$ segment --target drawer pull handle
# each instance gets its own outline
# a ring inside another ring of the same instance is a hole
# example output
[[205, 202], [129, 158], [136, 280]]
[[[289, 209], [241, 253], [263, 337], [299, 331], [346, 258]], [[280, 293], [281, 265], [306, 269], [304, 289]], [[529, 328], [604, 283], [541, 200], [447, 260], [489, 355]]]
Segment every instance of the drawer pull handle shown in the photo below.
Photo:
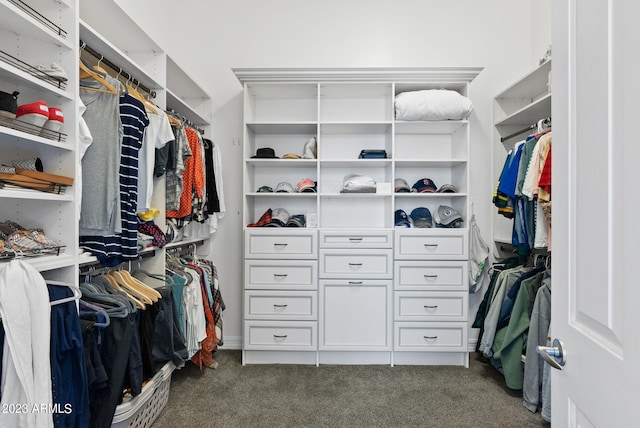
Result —
[[438, 308], [438, 305], [424, 305], [424, 308], [429, 309], [434, 309]]
[[429, 339], [431, 340], [436, 339], [439, 337], [437, 336], [424, 336], [423, 335], [424, 339], [430, 340]]
[[429, 275], [425, 274], [424, 277], [427, 278], [437, 278], [438, 276], [437, 274], [433, 275]]
[[349, 281], [348, 283], [351, 285], [362, 285], [363, 283], [363, 281]]
[[425, 247], [438, 247], [438, 246], [437, 242], [436, 244], [424, 244]]
[[353, 242], [359, 242], [363, 240], [363, 238], [361, 237], [350, 237], [349, 240]]
[[286, 277], [289, 275], [287, 274], [274, 274], [274, 277]]
[[289, 305], [285, 304], [274, 304], [273, 306], [277, 308], [285, 308]]
[[350, 266], [362, 266], [363, 263], [349, 263]]
[[274, 338], [280, 339], [282, 338], [286, 338], [289, 336], [287, 335], [278, 335], [274, 334], [274, 336], [273, 334]]
[[272, 245], [277, 246], [286, 246], [289, 244], [287, 243], [275, 243]]

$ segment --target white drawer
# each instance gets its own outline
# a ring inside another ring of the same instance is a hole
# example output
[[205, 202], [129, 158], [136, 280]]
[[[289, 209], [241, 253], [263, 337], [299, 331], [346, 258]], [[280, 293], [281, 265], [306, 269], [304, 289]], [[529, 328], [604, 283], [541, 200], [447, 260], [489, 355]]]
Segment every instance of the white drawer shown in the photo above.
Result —
[[393, 273], [393, 265], [392, 250], [370, 249], [361, 250], [321, 249], [319, 256], [319, 260], [320, 278], [327, 278], [345, 279], [354, 278], [359, 279], [376, 278], [391, 278]]
[[435, 290], [468, 291], [468, 282], [469, 278], [467, 261], [395, 261], [394, 270], [395, 290]]
[[303, 289], [313, 290], [317, 289], [317, 261], [295, 260], [286, 260], [282, 261], [270, 260], [245, 260], [245, 289]]
[[395, 321], [466, 321], [468, 314], [468, 293], [462, 292], [395, 292], [394, 298], [395, 316]]
[[317, 259], [317, 231], [309, 229], [281, 228], [253, 228], [245, 230], [245, 258], [270, 259]]
[[396, 231], [395, 240], [395, 259], [420, 260], [430, 259], [435, 260], [463, 260], [468, 259], [468, 229], [429, 229], [425, 231], [418, 231], [414, 229]]
[[467, 322], [395, 322], [394, 347], [394, 351], [421, 351], [444, 352], [467, 352]]
[[244, 326], [244, 350], [279, 350], [312, 351], [317, 350], [317, 322], [313, 321], [245, 321]]
[[262, 291], [252, 290], [245, 292], [244, 318], [249, 319], [282, 320], [317, 320], [317, 292], [313, 291]]
[[320, 242], [320, 248], [392, 248], [393, 241], [391, 230], [360, 230], [356, 231], [328, 230], [321, 230], [319, 238]]

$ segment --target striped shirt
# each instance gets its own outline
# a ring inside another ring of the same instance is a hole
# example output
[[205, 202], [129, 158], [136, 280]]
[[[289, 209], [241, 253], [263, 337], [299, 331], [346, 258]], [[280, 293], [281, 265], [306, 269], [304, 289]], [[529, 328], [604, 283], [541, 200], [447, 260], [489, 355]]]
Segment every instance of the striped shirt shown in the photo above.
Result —
[[123, 133], [122, 139], [119, 172], [119, 186], [122, 232], [118, 234], [99, 236], [85, 236], [80, 238], [81, 247], [95, 255], [103, 266], [116, 266], [124, 261], [137, 258], [137, 215], [138, 158], [146, 127], [150, 124], [143, 103], [127, 93], [120, 96], [120, 97], [120, 117]]

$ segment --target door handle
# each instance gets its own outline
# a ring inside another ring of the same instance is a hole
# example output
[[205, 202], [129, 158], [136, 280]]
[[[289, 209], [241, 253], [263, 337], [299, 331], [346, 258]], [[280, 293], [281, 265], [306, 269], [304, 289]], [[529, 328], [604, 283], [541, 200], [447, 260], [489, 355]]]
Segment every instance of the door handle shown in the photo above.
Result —
[[552, 345], [553, 346], [537, 346], [536, 349], [537, 353], [542, 356], [543, 360], [552, 367], [561, 371], [566, 362], [566, 352], [563, 348], [562, 342], [558, 339], [554, 339]]

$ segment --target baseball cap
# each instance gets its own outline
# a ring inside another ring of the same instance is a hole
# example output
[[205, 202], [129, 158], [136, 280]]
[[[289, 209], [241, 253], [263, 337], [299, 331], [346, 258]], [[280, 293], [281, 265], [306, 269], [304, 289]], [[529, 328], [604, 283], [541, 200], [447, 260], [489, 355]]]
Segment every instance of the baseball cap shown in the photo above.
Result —
[[395, 211], [395, 226], [398, 227], [407, 227], [407, 228], [411, 227], [411, 223], [409, 217], [405, 211], [401, 209], [399, 209]]
[[430, 210], [425, 207], [419, 207], [412, 210], [412, 211], [410, 216], [412, 220], [415, 227], [422, 228], [429, 228], [433, 226], [432, 216]]
[[299, 215], [295, 215], [291, 216], [286, 225], [288, 227], [304, 227], [306, 226], [306, 222], [305, 215], [303, 214], [297, 214]]
[[404, 179], [400, 178], [396, 178], [394, 182], [394, 191], [397, 193], [411, 192], [411, 190], [408, 184]]
[[423, 193], [430, 192], [428, 193], [437, 192], [437, 187], [431, 179], [427, 178], [424, 178], [417, 181], [412, 187], [412, 192]]
[[301, 156], [293, 153], [288, 153], [282, 156], [283, 159], [301, 159]]
[[282, 227], [286, 226], [290, 218], [289, 212], [283, 208], [276, 208], [272, 210], [271, 219], [270, 223], [264, 226], [271, 227]]
[[273, 192], [273, 188], [269, 187], [271, 186], [262, 186], [256, 190], [258, 191], [256, 192]]
[[436, 223], [438, 227], [443, 227], [450, 228], [459, 227], [463, 221], [462, 217], [456, 210], [449, 206], [440, 205], [436, 213]]
[[310, 178], [306, 178], [297, 183], [297, 191], [300, 192], [306, 192], [310, 193], [312, 192], [316, 193], [316, 185], [314, 181]]
[[457, 191], [456, 187], [454, 185], [450, 184], [445, 184], [439, 187], [437, 191], [439, 193], [456, 193]]
[[276, 194], [277, 193], [279, 192], [284, 193], [294, 193], [296, 192], [292, 185], [290, 183], [286, 182], [281, 182], [279, 183], [278, 183], [275, 189]]

